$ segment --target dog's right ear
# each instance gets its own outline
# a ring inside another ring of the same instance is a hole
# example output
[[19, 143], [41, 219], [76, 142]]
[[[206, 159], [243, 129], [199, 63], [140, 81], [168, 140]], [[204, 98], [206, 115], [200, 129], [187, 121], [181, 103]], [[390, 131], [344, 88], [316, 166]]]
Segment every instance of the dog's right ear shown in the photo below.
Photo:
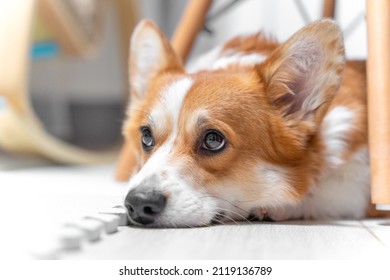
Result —
[[130, 47], [129, 66], [131, 98], [132, 106], [136, 105], [140, 101], [145, 97], [152, 79], [158, 76], [160, 73], [169, 71], [174, 72], [184, 72], [184, 68], [180, 59], [173, 50], [167, 38], [157, 26], [156, 24], [149, 20], [143, 20], [138, 24], [133, 33], [131, 39]]

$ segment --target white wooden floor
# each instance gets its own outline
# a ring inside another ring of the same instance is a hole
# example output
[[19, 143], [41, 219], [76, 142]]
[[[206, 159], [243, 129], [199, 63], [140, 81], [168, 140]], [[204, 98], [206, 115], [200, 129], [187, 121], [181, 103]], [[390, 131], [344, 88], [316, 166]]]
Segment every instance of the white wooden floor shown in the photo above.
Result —
[[[293, 221], [282, 223], [242, 223], [199, 228], [179, 229], [153, 229], [129, 227], [120, 227], [118, 232], [110, 235], [103, 235], [100, 240], [92, 243], [83, 242], [81, 250], [61, 252], [55, 257], [61, 259], [366, 259], [390, 257], [390, 219], [378, 219], [376, 220], [350, 221]], [[1, 249], [0, 258], [31, 258], [30, 248], [49, 246], [52, 235], [56, 228], [66, 221], [79, 218], [89, 213], [95, 213], [102, 209], [116, 205], [122, 201], [126, 185], [114, 182], [113, 178], [114, 166], [80, 167], [58, 167], [41, 167], [16, 170], [0, 171], [0, 216], [2, 225], [0, 244]]]
[[104, 237], [102, 241], [95, 244], [86, 244], [84, 249], [80, 252], [68, 253], [62, 256], [66, 259], [367, 259], [384, 257], [386, 253], [389, 259], [390, 255], [387, 249], [390, 245], [390, 224], [382, 225], [386, 221], [330, 221], [328, 222], [298, 222], [276, 223], [262, 223], [243, 225], [227, 225], [190, 229], [161, 229], [121, 228], [119, 232], [113, 235]]

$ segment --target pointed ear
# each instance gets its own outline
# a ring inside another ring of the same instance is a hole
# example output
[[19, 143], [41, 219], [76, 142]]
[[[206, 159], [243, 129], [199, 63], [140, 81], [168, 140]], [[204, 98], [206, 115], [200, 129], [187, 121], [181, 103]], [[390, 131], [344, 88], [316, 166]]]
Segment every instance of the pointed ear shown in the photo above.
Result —
[[129, 68], [130, 78], [131, 102], [136, 104], [144, 98], [148, 90], [148, 88], [152, 80], [164, 71], [179, 72], [183, 72], [184, 70], [181, 60], [175, 53], [166, 37], [156, 24], [149, 20], [142, 20], [137, 26], [132, 34], [130, 46]]
[[259, 73], [265, 84], [266, 89], [270, 104], [282, 113], [284, 117], [295, 120], [306, 120], [312, 122], [318, 126], [322, 119], [340, 84], [345, 60], [343, 42], [341, 32], [338, 26], [332, 20], [319, 20], [303, 28], [294, 35], [285, 43], [278, 47], [264, 63], [259, 66]]

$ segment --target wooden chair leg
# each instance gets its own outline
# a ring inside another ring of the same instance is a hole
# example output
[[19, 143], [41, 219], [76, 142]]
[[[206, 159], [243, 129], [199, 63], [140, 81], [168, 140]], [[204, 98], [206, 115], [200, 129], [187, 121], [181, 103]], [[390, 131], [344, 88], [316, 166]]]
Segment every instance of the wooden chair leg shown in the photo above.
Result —
[[[28, 0], [15, 0], [11, 1], [0, 1], [0, 59], [1, 63], [0, 72], [0, 96], [5, 96], [8, 106], [0, 113], [0, 147], [10, 152], [28, 154], [46, 158], [54, 162], [66, 164], [93, 164], [105, 162], [111, 162], [115, 157], [115, 153], [111, 152], [101, 152], [89, 151], [66, 143], [59, 139], [54, 137], [46, 132], [35, 113], [31, 105], [28, 87], [31, 28], [33, 16], [46, 1]], [[60, 1], [48, 1], [52, 4]]]
[[175, 31], [174, 35], [172, 39], [172, 44], [173, 48], [180, 57], [185, 61], [187, 58], [190, 51], [199, 32], [203, 27], [206, 16], [210, 6], [211, 6], [212, 0], [191, 0], [187, 6], [185, 11]]
[[368, 46], [367, 74], [368, 90], [368, 116], [369, 138], [370, 157], [371, 167], [371, 186], [372, 202], [376, 204], [378, 209], [385, 209], [390, 210], [390, 35], [390, 1], [386, 0], [366, 0], [367, 18]]
[[335, 14], [335, 8], [336, 0], [324, 0], [323, 3], [323, 17], [334, 18]]

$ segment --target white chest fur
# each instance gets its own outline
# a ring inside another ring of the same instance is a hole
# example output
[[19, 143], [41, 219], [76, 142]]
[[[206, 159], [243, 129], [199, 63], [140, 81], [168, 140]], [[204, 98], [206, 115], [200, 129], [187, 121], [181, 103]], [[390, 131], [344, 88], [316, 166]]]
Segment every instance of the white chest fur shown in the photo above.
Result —
[[356, 219], [364, 217], [369, 201], [370, 193], [370, 171], [368, 161], [368, 153], [366, 148], [357, 153], [352, 159], [338, 168], [324, 174], [319, 181], [303, 199], [300, 203], [270, 210], [268, 214], [273, 220], [278, 221], [292, 219], [340, 219], [345, 218], [352, 219]]
[[370, 191], [370, 172], [368, 160], [368, 153], [366, 148], [361, 150], [349, 161], [338, 168], [323, 175], [318, 185], [306, 196], [301, 205], [304, 218], [313, 218], [317, 219], [324, 218], [362, 218], [365, 214], [366, 209], [369, 201]]
[[368, 153], [368, 147], [363, 147], [359, 150], [346, 162], [342, 157], [343, 153], [349, 148], [348, 138], [344, 136], [353, 129], [355, 124], [354, 112], [346, 107], [339, 106], [334, 108], [328, 113], [324, 119], [322, 127], [322, 135], [326, 149], [324, 154], [326, 169], [317, 183], [311, 187], [311, 189], [301, 202], [297, 204], [284, 207], [275, 211], [271, 210], [270, 217], [275, 220], [282, 220], [298, 218], [315, 219], [360, 218], [364, 217], [369, 202], [370, 194], [370, 173]]
[[354, 113], [351, 109], [341, 106], [332, 109], [324, 118], [322, 129], [322, 134], [326, 148], [325, 156], [327, 165], [329, 169], [322, 175], [318, 185], [314, 187], [304, 200], [302, 204], [303, 216], [306, 218], [359, 218], [364, 216], [367, 207], [370, 194], [370, 171], [367, 146], [357, 151], [349, 161], [345, 162], [342, 156], [349, 148], [348, 137], [345, 136], [357, 125], [355, 122]]

